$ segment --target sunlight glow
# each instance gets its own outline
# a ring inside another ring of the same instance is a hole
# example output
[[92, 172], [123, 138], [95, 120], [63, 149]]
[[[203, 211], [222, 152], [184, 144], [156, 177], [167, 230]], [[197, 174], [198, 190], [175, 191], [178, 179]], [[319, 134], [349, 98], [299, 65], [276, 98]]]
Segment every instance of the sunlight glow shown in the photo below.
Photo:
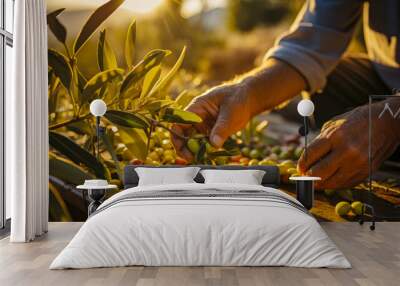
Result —
[[153, 11], [159, 7], [162, 4], [163, 0], [128, 0], [121, 6], [124, 8], [137, 13], [148, 13]]
[[[49, 10], [56, 9], [60, 7], [64, 7], [70, 10], [87, 9], [91, 9], [96, 8], [103, 4], [107, 2], [107, 0], [84, 0], [86, 1], [78, 0], [47, 0], [47, 6]], [[200, 12], [202, 8], [202, 3], [206, 3], [207, 9], [208, 10], [215, 8], [222, 7], [226, 6], [227, 0], [184, 0], [183, 5], [182, 12], [185, 17], [189, 17], [194, 15]], [[165, 0], [125, 0], [121, 7], [134, 13], [143, 14], [151, 13], [152, 12], [162, 5]]]
[[226, 5], [227, 0], [185, 0], [183, 3], [183, 7], [182, 12], [185, 17], [189, 17], [194, 15], [200, 12], [202, 8], [202, 4], [206, 2], [207, 8], [207, 10], [213, 9], [215, 8], [227, 6]]
[[[96, 8], [103, 4], [107, 2], [107, 0], [88, 0], [84, 1], [80, 0], [47, 0], [47, 7], [50, 9], [54, 9], [60, 7], [64, 7], [68, 9], [91, 9]], [[162, 4], [164, 0], [126, 0], [121, 7], [125, 9], [135, 13], [144, 14], [152, 12], [156, 9]]]

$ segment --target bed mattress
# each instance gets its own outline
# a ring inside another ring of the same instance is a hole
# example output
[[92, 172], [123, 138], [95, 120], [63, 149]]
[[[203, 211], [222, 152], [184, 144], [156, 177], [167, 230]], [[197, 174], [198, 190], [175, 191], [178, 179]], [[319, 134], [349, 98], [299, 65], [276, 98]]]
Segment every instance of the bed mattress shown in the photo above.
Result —
[[51, 264], [50, 269], [110, 267], [139, 265], [150, 266], [277, 266], [351, 268], [350, 263], [327, 235], [318, 223], [298, 201], [283, 192], [276, 189], [262, 186], [230, 184], [193, 184], [134, 187], [121, 192], [106, 200], [99, 208], [84, 224], [72, 240]]

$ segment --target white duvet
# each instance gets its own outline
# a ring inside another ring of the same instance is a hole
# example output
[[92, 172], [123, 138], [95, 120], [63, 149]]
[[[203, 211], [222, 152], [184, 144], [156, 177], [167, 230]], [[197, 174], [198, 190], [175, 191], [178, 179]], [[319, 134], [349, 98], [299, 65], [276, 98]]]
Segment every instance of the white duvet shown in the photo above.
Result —
[[136, 187], [120, 192], [104, 202], [100, 207], [105, 209], [89, 218], [72, 240], [51, 264], [50, 269], [108, 267], [135, 265], [158, 266], [278, 266], [351, 268], [350, 264], [314, 218], [290, 205], [260, 199], [232, 198], [157, 198], [135, 201], [123, 201], [112, 205], [117, 199], [134, 192], [177, 190], [201, 190], [213, 188], [220, 190], [260, 190], [284, 196], [294, 201], [290, 196], [278, 190], [261, 186], [229, 184], [193, 184]]

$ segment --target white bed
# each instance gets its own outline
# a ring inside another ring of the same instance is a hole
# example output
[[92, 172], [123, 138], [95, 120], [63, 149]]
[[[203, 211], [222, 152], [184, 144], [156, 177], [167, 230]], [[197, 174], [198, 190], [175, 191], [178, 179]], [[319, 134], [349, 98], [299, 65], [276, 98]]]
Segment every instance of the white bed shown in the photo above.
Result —
[[[134, 187], [118, 193], [103, 203], [96, 214], [89, 218], [69, 244], [51, 264], [50, 269], [108, 267], [135, 265], [156, 266], [277, 266], [350, 268], [351, 265], [314, 218], [298, 206], [298, 202], [288, 195], [276, 189], [262, 186], [230, 184], [204, 184], [192, 183], [186, 184], [147, 186]], [[174, 196], [146, 197], [146, 192], [153, 194], [166, 192], [177, 191]], [[216, 192], [231, 194], [235, 192], [242, 195], [217, 196]], [[194, 192], [197, 192], [203, 196], [190, 196]], [[255, 191], [261, 196], [252, 195]]]

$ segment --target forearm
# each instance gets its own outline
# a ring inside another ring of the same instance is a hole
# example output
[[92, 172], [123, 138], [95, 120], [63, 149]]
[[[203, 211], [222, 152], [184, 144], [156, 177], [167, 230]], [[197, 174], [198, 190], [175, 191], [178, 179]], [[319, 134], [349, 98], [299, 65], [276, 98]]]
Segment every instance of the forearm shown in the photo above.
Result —
[[249, 104], [252, 116], [256, 115], [264, 111], [269, 110], [299, 94], [301, 91], [306, 89], [306, 82], [299, 72], [284, 62], [274, 59], [268, 59], [263, 65], [238, 79], [238, 83], [242, 85], [248, 94]]

